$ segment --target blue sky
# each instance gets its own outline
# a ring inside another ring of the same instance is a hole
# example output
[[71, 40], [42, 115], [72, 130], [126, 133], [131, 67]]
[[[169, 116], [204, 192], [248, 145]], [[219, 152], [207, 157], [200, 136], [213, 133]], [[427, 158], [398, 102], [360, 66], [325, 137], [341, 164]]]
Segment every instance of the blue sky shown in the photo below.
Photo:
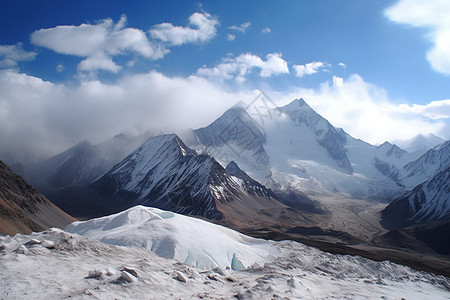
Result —
[[0, 88], [4, 91], [0, 98], [0, 136], [17, 148], [32, 146], [43, 151], [57, 151], [48, 147], [49, 142], [63, 148], [85, 138], [97, 142], [123, 130], [141, 131], [156, 127], [169, 131], [185, 127], [204, 126], [237, 101], [250, 101], [260, 89], [281, 106], [298, 97], [302, 97], [335, 126], [341, 127], [354, 136], [376, 144], [388, 140], [409, 138], [419, 133], [433, 133], [450, 139], [450, 37], [450, 4], [443, 0], [359, 1], [354, 0], [320, 1], [132, 1], [1, 1], [0, 6]]

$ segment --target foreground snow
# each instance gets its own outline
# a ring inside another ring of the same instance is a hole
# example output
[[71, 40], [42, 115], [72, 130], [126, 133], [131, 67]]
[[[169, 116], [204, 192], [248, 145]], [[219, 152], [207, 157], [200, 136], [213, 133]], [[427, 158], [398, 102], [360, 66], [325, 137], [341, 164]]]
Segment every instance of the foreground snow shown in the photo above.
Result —
[[[123, 213], [95, 220], [98, 228], [103, 228], [106, 236], [115, 233], [124, 245], [128, 240], [132, 246], [140, 238], [153, 243], [159, 239], [169, 238], [178, 246], [165, 248], [172, 249], [176, 253], [182, 250], [192, 253], [206, 251], [214, 243], [220, 243], [211, 257], [212, 261], [231, 250], [239, 254], [242, 261], [249, 259], [247, 251], [253, 249], [256, 253], [253, 264], [240, 271], [220, 267], [200, 269], [158, 255], [142, 247], [108, 245], [97, 240], [55, 229], [39, 233], [0, 238], [0, 288], [2, 299], [47, 299], [51, 298], [92, 299], [195, 299], [199, 298], [214, 299], [275, 299], [279, 298], [296, 299], [402, 299], [448, 299], [450, 295], [450, 283], [446, 278], [412, 270], [406, 267], [386, 262], [379, 263], [358, 257], [333, 255], [293, 242], [269, 242], [250, 238], [206, 222], [161, 211], [138, 207]], [[181, 223], [174, 229], [183, 230], [171, 235], [172, 220], [177, 220]], [[190, 236], [190, 227], [197, 227], [198, 234]], [[141, 224], [132, 230], [134, 222]], [[74, 227], [82, 228], [82, 222]], [[266, 255], [266, 262], [260, 261]], [[160, 223], [151, 226], [147, 223]], [[102, 235], [97, 230], [98, 238]]]
[[125, 211], [113, 215], [82, 222], [74, 222], [65, 229], [66, 231], [97, 239], [108, 244], [123, 246], [131, 246], [142, 247], [152, 251], [161, 256], [168, 257], [192, 266], [204, 269], [211, 269], [215, 267], [229, 267], [235, 270], [241, 270], [255, 263], [262, 263], [273, 260], [278, 251], [275, 246], [262, 240], [253, 239], [228, 228], [198, 219], [154, 208], [140, 206], [136, 206]]

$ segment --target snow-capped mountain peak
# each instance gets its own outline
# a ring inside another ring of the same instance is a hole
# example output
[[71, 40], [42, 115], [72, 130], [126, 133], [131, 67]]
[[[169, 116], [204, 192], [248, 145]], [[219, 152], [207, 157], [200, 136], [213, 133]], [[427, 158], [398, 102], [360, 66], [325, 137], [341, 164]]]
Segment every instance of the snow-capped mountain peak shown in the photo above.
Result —
[[[221, 207], [227, 207], [229, 202], [234, 206], [245, 205], [243, 198], [253, 201], [254, 210], [260, 210], [259, 202], [262, 198], [265, 205], [269, 204], [273, 207], [285, 207], [274, 199], [272, 194], [263, 186], [251, 179], [245, 182], [233, 175], [228, 174], [222, 166], [211, 156], [197, 153], [185, 145], [181, 139], [174, 133], [149, 138], [145, 143], [116, 165], [102, 177], [92, 185], [93, 188], [103, 192], [105, 198], [112, 197], [119, 197], [119, 200], [128, 201], [128, 206], [140, 204], [161, 208], [189, 215], [198, 215], [212, 219], [222, 219], [224, 214], [217, 208], [217, 203], [221, 202]], [[123, 200], [120, 195], [125, 195]]]
[[314, 111], [303, 99], [297, 99], [279, 109], [285, 114], [288, 115], [290, 119], [294, 122], [295, 126], [304, 126], [310, 128], [317, 137], [317, 142], [323, 147], [342, 170], [351, 174], [353, 171], [351, 164], [347, 156], [347, 151], [345, 146], [347, 141], [347, 135], [342, 130], [338, 130], [325, 119]]
[[385, 141], [384, 143], [379, 146], [378, 147], [378, 151], [383, 153], [385, 156], [390, 157], [394, 157], [399, 159], [408, 152], [398, 147], [397, 145], [389, 143], [390, 142]]
[[397, 140], [392, 142], [397, 145], [403, 149], [411, 153], [415, 152], [419, 152], [423, 153], [432, 148], [446, 141], [441, 138], [432, 134], [419, 134], [408, 140]]
[[397, 227], [423, 222], [435, 221], [450, 217], [450, 166], [438, 173], [430, 179], [416, 187], [411, 191], [393, 201], [383, 212], [383, 219], [392, 226]]
[[441, 171], [450, 166], [450, 140], [439, 145], [434, 148], [429, 150], [424, 154], [417, 159], [406, 164], [403, 168], [403, 170], [406, 174], [404, 181], [408, 187], [413, 187], [429, 179], [437, 173]]

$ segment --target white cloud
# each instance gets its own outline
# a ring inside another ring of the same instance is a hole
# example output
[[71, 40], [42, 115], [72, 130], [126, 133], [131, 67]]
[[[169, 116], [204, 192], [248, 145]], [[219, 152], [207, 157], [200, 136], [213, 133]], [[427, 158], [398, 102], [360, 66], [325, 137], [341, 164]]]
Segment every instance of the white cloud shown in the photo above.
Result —
[[344, 68], [346, 68], [346, 65], [342, 62], [338, 63], [338, 66], [340, 66]]
[[227, 34], [227, 40], [231, 41], [235, 40], [235, 37], [237, 37], [233, 34]]
[[82, 61], [78, 64], [77, 69], [80, 71], [90, 72], [94, 72], [97, 70], [103, 70], [108, 71], [114, 73], [116, 73], [122, 68], [112, 61], [111, 57], [107, 56], [106, 54], [102, 52], [98, 52], [98, 53], [92, 55], [88, 57]]
[[176, 46], [188, 43], [205, 43], [215, 37], [217, 31], [215, 27], [219, 25], [219, 20], [206, 12], [200, 13], [193, 13], [189, 18], [189, 23], [190, 27], [175, 26], [170, 23], [164, 23], [155, 25], [148, 31], [153, 39], [157, 39], [167, 44]]
[[302, 65], [294, 65], [293, 67], [296, 73], [297, 78], [298, 77], [303, 77], [306, 75], [310, 75], [316, 73], [320, 71], [326, 71], [329, 66], [326, 62], [315, 61], [313, 62]]
[[251, 22], [247, 21], [249, 22], [246, 22], [242, 24], [237, 26], [238, 25], [233, 25], [228, 27], [228, 29], [230, 29], [238, 31], [242, 33], [245, 33], [247, 29], [248, 29], [251, 24]]
[[22, 43], [18, 43], [15, 45], [0, 45], [0, 67], [12, 67], [16, 66], [18, 61], [27, 61], [34, 60], [37, 52], [31, 52], [23, 50]]
[[446, 99], [448, 100], [432, 101], [424, 105], [415, 104], [411, 105], [400, 105], [400, 108], [403, 110], [420, 115], [423, 115], [431, 119], [436, 119], [434, 120], [443, 119], [450, 119], [450, 99]]
[[266, 27], [262, 29], [262, 33], [265, 34], [271, 33], [271, 29], [268, 27]]
[[398, 104], [391, 100], [384, 89], [366, 82], [358, 75], [354, 74], [347, 79], [334, 76], [332, 82], [325, 82], [317, 89], [301, 89], [288, 93], [280, 94], [274, 93], [271, 98], [280, 99], [279, 104], [286, 104], [293, 99], [302, 97], [315, 110], [335, 126], [340, 127], [353, 136], [372, 143], [380, 143], [397, 139], [408, 139], [420, 133], [432, 133], [450, 139], [450, 100], [434, 101], [426, 105], [410, 105]]
[[427, 54], [427, 58], [433, 68], [438, 72], [449, 75], [450, 73], [450, 1], [444, 0], [430, 0], [426, 1], [418, 0], [401, 0], [394, 5], [386, 9], [385, 13], [388, 18], [395, 22], [407, 24], [417, 27], [425, 27], [429, 29], [428, 37], [431, 41], [433, 45]]
[[[85, 80], [78, 86], [56, 84], [12, 70], [1, 70], [0, 75], [0, 133], [2, 139], [0, 146], [0, 159], [5, 158], [5, 151], [14, 152], [16, 158], [31, 152], [54, 154], [60, 152], [84, 139], [96, 143], [126, 130], [141, 132], [152, 129], [170, 132], [186, 128], [196, 128], [207, 125], [239, 100], [250, 101], [256, 96], [252, 91], [228, 92], [204, 78], [196, 76], [191, 76], [187, 78], [169, 77], [155, 71], [142, 74], [123, 76], [116, 81], [108, 84], [95, 80]], [[319, 113], [326, 118], [334, 125], [342, 128], [355, 137], [374, 143], [381, 143], [385, 140], [406, 139], [421, 133], [433, 133], [449, 139], [450, 127], [448, 123], [450, 116], [450, 100], [434, 101], [426, 105], [399, 105], [390, 100], [384, 90], [366, 82], [358, 74], [346, 79], [335, 77], [333, 81], [324, 83], [317, 89], [299, 89], [289, 92], [266, 91], [270, 97], [281, 106], [301, 96]], [[250, 55], [243, 60], [258, 62], [260, 57]], [[436, 121], [429, 118], [442, 118]]]
[[266, 56], [266, 61], [263, 60], [258, 56], [251, 53], [244, 53], [236, 57], [227, 57], [223, 59], [221, 63], [211, 68], [203, 67], [197, 70], [197, 75], [208, 77], [214, 77], [222, 79], [235, 79], [240, 82], [244, 81], [246, 75], [254, 69], [259, 69], [259, 75], [262, 77], [268, 77], [285, 73], [289, 73], [289, 69], [286, 61], [282, 58], [280, 53], [271, 53]]
[[17, 158], [27, 152], [34, 152], [52, 154], [62, 151], [84, 139], [96, 143], [126, 130], [141, 132], [152, 129], [170, 132], [182, 128], [195, 128], [207, 125], [240, 99], [244, 98], [238, 93], [230, 94], [213, 85], [203, 78], [193, 76], [189, 78], [167, 77], [155, 71], [143, 74], [125, 76], [113, 83], [106, 84], [96, 80], [86, 80], [76, 87], [53, 83], [11, 70], [0, 70], [0, 135], [2, 139], [0, 146], [0, 160], [5, 156], [5, 151], [13, 151]]
[[56, 72], [59, 72], [57, 73], [64, 71], [65, 68], [64, 65], [60, 64], [59, 63], [56, 67]]
[[146, 35], [142, 30], [134, 28], [125, 28], [126, 22], [126, 17], [124, 14], [116, 24], [109, 18], [101, 21], [95, 25], [89, 24], [82, 24], [78, 26], [70, 25], [57, 26], [53, 28], [43, 29], [38, 30], [32, 33], [31, 40], [36, 45], [48, 48], [58, 53], [83, 57], [87, 57], [78, 66], [78, 70], [83, 71], [90, 71], [103, 70], [111, 72], [116, 72], [121, 68], [112, 61], [112, 56], [123, 54], [127, 52], [136, 53], [144, 57], [151, 59], [158, 59], [163, 57], [168, 51], [168, 50], [148, 40]]
[[126, 64], [127, 67], [132, 67], [136, 64], [137, 60], [135, 57], [134, 59], [127, 61]]

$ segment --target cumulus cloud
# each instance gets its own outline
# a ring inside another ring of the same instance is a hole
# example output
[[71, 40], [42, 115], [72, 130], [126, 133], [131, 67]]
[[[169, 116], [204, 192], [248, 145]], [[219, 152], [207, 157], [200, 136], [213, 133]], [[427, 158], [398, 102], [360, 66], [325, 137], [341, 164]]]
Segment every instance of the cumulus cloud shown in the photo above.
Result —
[[150, 59], [160, 59], [169, 51], [163, 47], [148, 40], [146, 35], [142, 30], [134, 28], [125, 28], [127, 18], [124, 14], [116, 24], [109, 18], [101, 21], [96, 24], [82, 24], [78, 26], [70, 25], [63, 25], [45, 29], [38, 30], [32, 33], [31, 38], [32, 43], [36, 45], [48, 48], [58, 53], [83, 57], [87, 57], [78, 66], [78, 70], [83, 71], [90, 71], [103, 70], [111, 72], [116, 72], [121, 68], [112, 59], [113, 56], [123, 54], [128, 52], [135, 53]]
[[338, 63], [338, 66], [345, 68], [346, 68], [346, 66], [343, 62], [339, 62], [341, 63]]
[[271, 33], [271, 29], [268, 27], [266, 27], [262, 29], [262, 33], [265, 34]]
[[359, 75], [355, 74], [346, 79], [334, 76], [332, 81], [322, 83], [318, 89], [300, 89], [287, 93], [273, 93], [272, 99], [279, 99], [279, 104], [285, 104], [295, 98], [303, 97], [308, 104], [320, 114], [327, 119], [335, 126], [340, 127], [353, 136], [375, 144], [398, 139], [408, 139], [420, 133], [426, 134], [431, 133], [450, 139], [450, 119], [450, 100], [434, 101], [426, 105], [411, 105], [399, 104], [389, 98], [385, 90], [372, 84], [366, 82]]
[[253, 69], [258, 69], [260, 77], [268, 77], [285, 73], [289, 73], [289, 69], [286, 61], [282, 57], [280, 53], [271, 53], [266, 56], [266, 62], [258, 56], [251, 53], [243, 53], [236, 57], [227, 57], [223, 59], [221, 63], [211, 68], [203, 67], [197, 70], [197, 75], [222, 79], [235, 79], [240, 82], [245, 81], [245, 76], [249, 74]]
[[228, 29], [230, 29], [238, 31], [242, 33], [245, 33], [247, 29], [248, 29], [251, 24], [251, 22], [246, 22], [240, 25], [233, 25], [228, 27]]
[[155, 25], [148, 31], [153, 39], [157, 39], [169, 45], [177, 46], [188, 43], [204, 43], [209, 41], [215, 37], [217, 30], [216, 28], [219, 24], [218, 19], [206, 12], [200, 13], [196, 12], [189, 17], [189, 27], [175, 26], [170, 23], [164, 23]]
[[432, 101], [424, 105], [415, 104], [411, 105], [400, 105], [400, 108], [403, 110], [420, 115], [423, 115], [431, 119], [436, 119], [434, 120], [443, 119], [450, 119], [450, 99], [446, 99], [448, 100]]
[[427, 1], [415, 0], [402, 0], [385, 10], [385, 15], [391, 20], [395, 22], [406, 24], [417, 27], [425, 27], [429, 29], [428, 39], [432, 42], [433, 46], [427, 53], [427, 58], [433, 68], [438, 72], [449, 75], [450, 73], [450, 21], [450, 1], [444, 0], [431, 0]]
[[82, 61], [78, 64], [77, 69], [80, 71], [90, 72], [94, 72], [97, 70], [105, 70], [114, 73], [116, 73], [122, 68], [115, 63], [114, 63], [110, 56], [109, 56], [102, 52], [98, 52], [88, 57]]
[[294, 65], [293, 67], [296, 73], [297, 78], [298, 77], [302, 77], [316, 73], [320, 71], [326, 71], [329, 66], [326, 62], [315, 61], [313, 62], [302, 65]]
[[27, 51], [23, 50], [22, 43], [18, 43], [15, 45], [0, 45], [0, 68], [16, 67], [18, 61], [27, 61], [34, 60], [37, 52]]

